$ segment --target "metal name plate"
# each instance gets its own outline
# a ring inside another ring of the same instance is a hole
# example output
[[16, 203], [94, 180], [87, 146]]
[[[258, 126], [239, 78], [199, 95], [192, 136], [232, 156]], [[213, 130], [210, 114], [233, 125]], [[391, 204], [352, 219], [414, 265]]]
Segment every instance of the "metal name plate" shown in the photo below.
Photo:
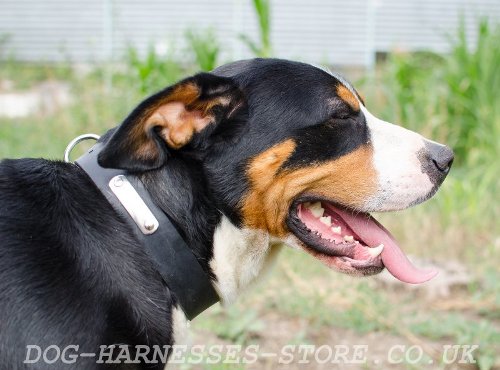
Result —
[[159, 225], [158, 221], [137, 192], [124, 175], [120, 175], [113, 177], [109, 183], [109, 187], [137, 225], [143, 234], [152, 234], [158, 229]]

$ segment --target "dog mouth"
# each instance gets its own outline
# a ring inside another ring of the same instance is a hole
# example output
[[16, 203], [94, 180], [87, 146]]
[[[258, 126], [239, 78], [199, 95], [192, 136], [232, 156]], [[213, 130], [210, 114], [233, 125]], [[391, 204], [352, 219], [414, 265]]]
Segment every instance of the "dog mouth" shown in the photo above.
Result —
[[382, 271], [385, 267], [394, 277], [403, 282], [415, 284], [422, 283], [431, 279], [438, 273], [434, 270], [423, 270], [413, 266], [399, 246], [393, 236], [376, 220], [369, 213], [356, 212], [322, 199], [302, 199], [294, 202], [291, 206], [287, 220], [288, 226], [292, 232], [303, 244], [303, 249], [329, 267], [348, 274], [366, 276], [376, 274]]

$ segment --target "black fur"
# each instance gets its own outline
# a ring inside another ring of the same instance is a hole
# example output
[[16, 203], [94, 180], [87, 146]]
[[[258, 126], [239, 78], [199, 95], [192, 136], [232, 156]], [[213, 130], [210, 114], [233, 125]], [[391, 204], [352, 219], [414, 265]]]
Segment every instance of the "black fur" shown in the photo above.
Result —
[[[170, 343], [172, 339], [170, 316], [175, 299], [164, 286], [144, 251], [138, 247], [133, 235], [125, 222], [121, 220], [88, 178], [76, 165], [36, 159], [2, 160], [0, 167], [0, 303], [0, 362], [1, 369], [20, 369], [26, 356], [26, 344], [36, 344], [43, 348], [54, 344], [64, 346], [78, 344], [81, 352], [94, 352], [103, 344], [121, 343], [138, 344]], [[67, 368], [78, 369], [90, 369], [94, 360], [87, 362], [83, 359]], [[39, 362], [36, 369], [54, 368]]]
[[[171, 313], [176, 301], [125, 223], [77, 165], [39, 159], [2, 160], [0, 169], [0, 369], [22, 369], [28, 343], [42, 346], [78, 344], [81, 352], [95, 352], [99, 346], [114, 343], [172, 345]], [[216, 122], [194, 137], [189, 144], [178, 150], [171, 150], [151, 131], [151, 139], [158, 142], [159, 156], [150, 162], [132, 157], [127, 130], [150, 104], [171, 91], [171, 87], [147, 99], [133, 111], [120, 128], [110, 132], [101, 139], [109, 144], [102, 159], [108, 165], [131, 169], [139, 176], [159, 206], [173, 218], [205, 270], [210, 274], [209, 262], [212, 257], [212, 240], [215, 228], [224, 212], [237, 226], [241, 223], [240, 206], [247, 187], [246, 168], [252, 157], [291, 137], [299, 144], [285, 166], [303, 166], [343, 155], [369, 140], [364, 119], [336, 96], [335, 89], [339, 81], [329, 74], [306, 64], [270, 59], [258, 59], [230, 64], [217, 69], [211, 74], [201, 74], [192, 78], [206, 93], [229, 94], [235, 101], [230, 110], [216, 112]], [[94, 359], [79, 359], [70, 369], [98, 369]], [[64, 367], [59, 363], [55, 367], [38, 362], [36, 369]], [[136, 364], [128, 368], [155, 368], [150, 365]]]

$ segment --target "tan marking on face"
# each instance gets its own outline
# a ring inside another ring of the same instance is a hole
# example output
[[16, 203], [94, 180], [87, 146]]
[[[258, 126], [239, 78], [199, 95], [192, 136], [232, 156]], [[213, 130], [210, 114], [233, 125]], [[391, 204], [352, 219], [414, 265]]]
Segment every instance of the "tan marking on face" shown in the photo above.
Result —
[[337, 95], [349, 105], [353, 110], [358, 111], [360, 110], [360, 106], [359, 101], [357, 98], [348, 88], [341, 84], [340, 83], [337, 87], [336, 91]]
[[364, 204], [377, 190], [377, 182], [376, 173], [372, 163], [372, 147], [368, 145], [363, 146], [352, 152], [334, 160], [320, 164], [294, 169], [278, 171], [282, 165], [292, 153], [296, 145], [294, 141], [290, 139], [265, 151], [252, 160], [247, 172], [250, 182], [250, 189], [243, 201], [242, 212], [245, 225], [250, 228], [263, 229], [278, 237], [284, 237], [288, 233], [285, 221], [292, 201], [302, 194], [308, 194], [324, 198], [357, 209], [362, 208]]

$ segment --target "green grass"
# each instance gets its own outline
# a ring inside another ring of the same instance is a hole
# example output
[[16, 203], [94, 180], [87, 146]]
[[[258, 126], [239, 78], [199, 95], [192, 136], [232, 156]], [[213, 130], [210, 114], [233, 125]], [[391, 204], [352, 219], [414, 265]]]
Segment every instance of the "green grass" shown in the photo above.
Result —
[[[207, 330], [225, 341], [245, 345], [252, 343], [252, 338], [263, 334], [267, 330], [262, 318], [270, 312], [283, 317], [296, 317], [308, 322], [306, 331], [296, 334], [300, 343], [323, 343], [316, 333], [343, 328], [364, 335], [375, 332], [382, 332], [401, 337], [410, 342], [432, 347], [431, 343], [454, 344], [479, 344], [476, 357], [481, 369], [488, 369], [498, 361], [497, 349], [500, 344], [500, 327], [497, 314], [500, 301], [498, 278], [498, 272], [488, 271], [486, 280], [481, 282], [481, 286], [471, 286], [468, 291], [462, 291], [448, 298], [439, 298], [439, 302], [430, 302], [412, 291], [400, 291], [396, 293], [390, 289], [382, 289], [372, 279], [350, 277], [333, 273], [314, 259], [295, 250], [285, 250], [278, 265], [269, 280], [244, 296], [235, 304], [223, 310], [219, 307], [215, 307], [192, 323], [193, 328]], [[452, 309], [444, 308], [437, 303], [458, 301], [462, 308]], [[485, 306], [484, 301], [493, 303]], [[309, 339], [316, 336], [316, 341]]]
[[497, 353], [497, 349], [500, 344], [500, 332], [496, 329], [486, 320], [479, 321], [467, 319], [462, 315], [455, 313], [441, 315], [437, 318], [433, 317], [417, 320], [409, 326], [413, 333], [432, 339], [437, 340], [442, 339], [451, 340], [451, 343], [462, 343], [478, 345], [477, 360], [481, 369], [490, 368], [495, 364]]
[[22, 90], [31, 88], [34, 85], [41, 82], [49, 80], [67, 80], [72, 79], [74, 74], [71, 66], [65, 63], [56, 64], [25, 63], [17, 61], [11, 57], [4, 60], [2, 60], [0, 51], [0, 81], [10, 80], [13, 84], [13, 88]]
[[[53, 159], [61, 158], [65, 147], [71, 138], [86, 132], [102, 133], [107, 129], [117, 125], [129, 112], [131, 108], [139, 103], [141, 94], [136, 90], [130, 88], [130, 82], [117, 84], [110, 92], [95, 76], [89, 76], [85, 78], [67, 77], [66, 81], [70, 83], [74, 102], [50, 115], [42, 115], [12, 119], [0, 118], [0, 157], [47, 157]], [[36, 76], [36, 81], [45, 77], [52, 78], [55, 68], [43, 66]], [[24, 70], [32, 71], [36, 66], [20, 64], [16, 67], [18, 71], [11, 76], [24, 76]], [[11, 64], [6, 69], [15, 70]], [[4, 69], [0, 65], [0, 70]]]

